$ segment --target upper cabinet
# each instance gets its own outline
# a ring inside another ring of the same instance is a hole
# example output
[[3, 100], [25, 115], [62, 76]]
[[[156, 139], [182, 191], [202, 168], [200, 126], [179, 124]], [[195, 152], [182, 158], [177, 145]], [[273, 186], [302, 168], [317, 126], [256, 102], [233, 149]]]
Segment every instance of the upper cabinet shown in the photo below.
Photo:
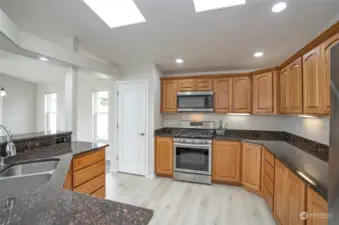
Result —
[[330, 59], [331, 49], [332, 47], [339, 43], [339, 33], [335, 35], [322, 44], [322, 51], [323, 61], [322, 59], [324, 66], [323, 64], [323, 68], [325, 79], [325, 101], [324, 99], [325, 105], [325, 114], [329, 114], [330, 112], [330, 65], [331, 67], [330, 63], [331, 57]]
[[177, 80], [162, 80], [161, 85], [161, 112], [176, 112], [177, 110]]
[[209, 78], [205, 79], [196, 79], [195, 82], [195, 90], [200, 91], [212, 91], [213, 89], [213, 83], [212, 79], [208, 79]]
[[289, 65], [289, 112], [295, 114], [301, 114], [302, 112], [302, 62], [301, 58], [299, 58], [293, 62]]
[[303, 106], [303, 110], [305, 114], [324, 114], [325, 112], [324, 98], [325, 78], [324, 73], [322, 70], [322, 61], [321, 50], [320, 45], [304, 55], [303, 58]]
[[233, 88], [232, 86], [233, 92], [233, 112], [236, 113], [251, 113], [252, 111], [252, 81], [250, 76], [243, 76], [239, 77], [234, 77], [233, 80]]
[[208, 78], [201, 78], [203, 79], [198, 78], [196, 79], [186, 79], [178, 80], [178, 90], [179, 92], [190, 91], [212, 91], [213, 89], [213, 84], [212, 79]]
[[280, 81], [279, 85], [280, 95], [280, 113], [289, 113], [290, 109], [289, 96], [289, 68], [287, 67], [280, 71]]
[[186, 91], [194, 91], [195, 87], [194, 83], [194, 79], [185, 79], [183, 80], [178, 80], [178, 90], [179, 92]]
[[302, 62], [301, 58], [299, 58], [280, 71], [280, 113], [285, 114], [301, 114], [303, 109], [302, 108]]
[[232, 100], [233, 102], [232, 93], [232, 78], [217, 78], [215, 79], [214, 80], [214, 106], [215, 112], [221, 113], [225, 113], [232, 112]]
[[253, 75], [253, 113], [257, 113], [258, 114], [263, 113], [268, 114], [277, 112], [276, 111], [276, 98], [277, 94], [276, 93], [277, 89], [276, 84], [276, 72], [265, 72], [267, 73]]

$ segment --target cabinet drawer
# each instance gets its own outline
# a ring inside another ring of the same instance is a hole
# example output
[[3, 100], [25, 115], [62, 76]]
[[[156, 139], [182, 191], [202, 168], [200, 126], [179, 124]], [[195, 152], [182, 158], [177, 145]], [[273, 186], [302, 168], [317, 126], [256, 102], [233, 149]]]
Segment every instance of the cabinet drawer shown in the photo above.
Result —
[[102, 174], [87, 182], [82, 184], [73, 190], [76, 192], [87, 194], [90, 194], [102, 187], [105, 186], [105, 174]]
[[104, 160], [102, 161], [87, 167], [83, 169], [73, 173], [73, 187], [76, 187], [88, 181], [101, 174], [105, 173], [105, 162]]
[[211, 91], [213, 88], [212, 79], [196, 79], [195, 82], [195, 90], [202, 91]]
[[264, 164], [264, 173], [268, 175], [266, 176], [268, 176], [270, 180], [274, 182], [274, 169], [269, 163], [265, 161]]
[[264, 185], [262, 191], [262, 196], [268, 205], [271, 210], [272, 212], [273, 210], [273, 198], [271, 194], [270, 194], [268, 190]]
[[273, 167], [274, 167], [274, 157], [271, 153], [266, 150], [264, 152], [264, 157], [267, 162]]
[[266, 186], [266, 187], [272, 196], [273, 196], [274, 190], [274, 185], [272, 181], [268, 177], [266, 173], [264, 173], [263, 180], [264, 186]]
[[105, 187], [106, 186], [102, 187], [101, 188], [97, 190], [93, 193], [91, 195], [98, 198], [105, 198]]
[[98, 150], [82, 154], [83, 155], [76, 156], [73, 160], [73, 172], [77, 171], [81, 169], [89, 166], [105, 159], [105, 149], [103, 148]]

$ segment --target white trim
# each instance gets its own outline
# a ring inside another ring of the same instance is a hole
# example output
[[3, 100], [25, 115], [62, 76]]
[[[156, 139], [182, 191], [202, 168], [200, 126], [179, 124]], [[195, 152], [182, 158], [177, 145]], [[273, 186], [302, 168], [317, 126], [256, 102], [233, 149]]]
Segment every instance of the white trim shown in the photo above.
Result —
[[[149, 105], [149, 101], [148, 99], [149, 95], [148, 80], [146, 79], [140, 79], [136, 80], [130, 80], [116, 81], [116, 91], [118, 91], [118, 86], [119, 84], [140, 83], [144, 83], [145, 85], [145, 134], [146, 132], [145, 139], [146, 137], [145, 144], [145, 170], [143, 176], [147, 177], [146, 176], [148, 173], [148, 169], [149, 145], [149, 128], [148, 123]], [[118, 145], [118, 129], [116, 129], [116, 124], [114, 124], [116, 130], [115, 135], [116, 144], [115, 142], [116, 156], [117, 156], [119, 152]], [[115, 106], [116, 113], [115, 114], [115, 120], [117, 124], [118, 122], [118, 96], [116, 96], [116, 100], [114, 104]], [[118, 173], [118, 162], [116, 159], [116, 169]]]
[[148, 174], [147, 173], [146, 178], [153, 179], [155, 178], [155, 174], [154, 173], [152, 174]]

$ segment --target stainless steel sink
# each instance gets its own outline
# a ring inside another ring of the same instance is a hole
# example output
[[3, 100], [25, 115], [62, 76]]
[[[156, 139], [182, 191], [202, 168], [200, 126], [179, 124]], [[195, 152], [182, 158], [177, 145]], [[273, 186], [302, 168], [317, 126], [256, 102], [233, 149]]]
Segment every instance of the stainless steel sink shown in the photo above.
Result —
[[47, 182], [48, 182], [52, 175], [51, 173], [45, 173], [43, 174], [38, 174], [22, 176], [0, 178], [0, 192], [1, 196], [13, 196], [17, 193], [23, 192], [24, 191], [35, 190]]
[[9, 167], [7, 169], [0, 173], [0, 178], [3, 177], [20, 176], [29, 174], [33, 174], [47, 172], [55, 170], [58, 165], [59, 161], [59, 159], [51, 159], [53, 160], [49, 160], [38, 162], [33, 162], [22, 164], [16, 164]]

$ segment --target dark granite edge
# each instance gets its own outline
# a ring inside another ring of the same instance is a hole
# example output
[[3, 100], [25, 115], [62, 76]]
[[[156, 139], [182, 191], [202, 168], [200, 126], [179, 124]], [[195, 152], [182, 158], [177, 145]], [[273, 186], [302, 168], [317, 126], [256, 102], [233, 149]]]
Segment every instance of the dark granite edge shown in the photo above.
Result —
[[[262, 143], [259, 142], [262, 141], [277, 141], [286, 142], [286, 143], [291, 145], [298, 149], [314, 156], [323, 161], [328, 162], [328, 158], [326, 161], [323, 157], [320, 157], [309, 151], [306, 151], [298, 146], [291, 143], [285, 139], [283, 138], [276, 138], [279, 140], [273, 139], [262, 140], [258, 139], [252, 140], [248, 138], [242, 137], [231, 137], [214, 135], [213, 139], [216, 140], [223, 140], [236, 141], [252, 143], [250, 142], [253, 141], [253, 144], [258, 144], [262, 145], [266, 149], [278, 160], [294, 173], [297, 176], [302, 180], [310, 187], [327, 201], [328, 201], [328, 191], [317, 183], [313, 184], [309, 181], [297, 173], [297, 169], [290, 164], [284, 160], [278, 157], [268, 148]], [[155, 136], [168, 137], [173, 137], [175, 133], [175, 129], [182, 129], [180, 128], [160, 128], [162, 129], [155, 130]], [[291, 134], [287, 132], [281, 132], [279, 133], [283, 133], [296, 136], [297, 137], [302, 139], [306, 139], [293, 134]], [[280, 131], [278, 131], [262, 131], [265, 133], [271, 133], [269, 132], [276, 133]], [[240, 132], [243, 130], [231, 130], [231, 132], [234, 131]], [[322, 146], [324, 144], [318, 143]], [[251, 132], [256, 132], [255, 130]]]
[[[42, 132], [35, 132], [36, 134], [35, 136], [34, 133], [30, 133], [26, 135], [30, 135], [32, 136], [24, 137], [20, 137], [26, 134], [13, 135], [12, 138], [14, 143], [27, 140], [34, 139], [43, 138], [45, 137], [60, 136], [72, 134], [72, 131], [58, 131], [55, 133], [48, 133], [42, 134]], [[4, 136], [2, 136], [1, 135], [0, 140], [3, 140]]]
[[[99, 207], [112, 207], [113, 204], [118, 204], [133, 208], [133, 210], [139, 209], [144, 210], [143, 215], [139, 214], [141, 212], [139, 211], [135, 213], [140, 216], [144, 216], [143, 220], [144, 219], [150, 221], [154, 214], [153, 210], [125, 203], [117, 202], [112, 200], [97, 198], [96, 197], [63, 189], [63, 185], [67, 175], [70, 166], [72, 161], [73, 156], [92, 151], [100, 148], [110, 146], [106, 143], [101, 143], [83, 142], [76, 141], [69, 143], [63, 143], [52, 146], [43, 147], [35, 149], [34, 148], [35, 152], [24, 152], [23, 155], [25, 157], [19, 157], [15, 156], [6, 159], [8, 164], [5, 169], [16, 164], [36, 162], [40, 162], [48, 160], [59, 160], [59, 165], [53, 173], [49, 181], [37, 189], [33, 190], [26, 191], [21, 194], [25, 198], [29, 197], [33, 199], [37, 199], [34, 197], [42, 193], [51, 191], [54, 195], [56, 191], [64, 194], [71, 193], [72, 195], [82, 199], [88, 202], [92, 202], [97, 205], [103, 205]], [[17, 193], [14, 195], [0, 196], [0, 203], [4, 199], [11, 197], [18, 198]], [[93, 147], [84, 147], [74, 152], [73, 149], [74, 144], [76, 149], [83, 144], [87, 144]], [[47, 153], [45, 149], [51, 149], [50, 154], [43, 154], [43, 155], [38, 154], [40, 149], [45, 153]], [[62, 152], [54, 152], [56, 146], [62, 146]], [[18, 211], [19, 214], [24, 212]], [[0, 213], [2, 206], [0, 205]], [[116, 220], [115, 216], [112, 220]], [[126, 217], [127, 220], [131, 218]], [[15, 218], [18, 215], [14, 215]], [[0, 192], [1, 195], [1, 189]]]

